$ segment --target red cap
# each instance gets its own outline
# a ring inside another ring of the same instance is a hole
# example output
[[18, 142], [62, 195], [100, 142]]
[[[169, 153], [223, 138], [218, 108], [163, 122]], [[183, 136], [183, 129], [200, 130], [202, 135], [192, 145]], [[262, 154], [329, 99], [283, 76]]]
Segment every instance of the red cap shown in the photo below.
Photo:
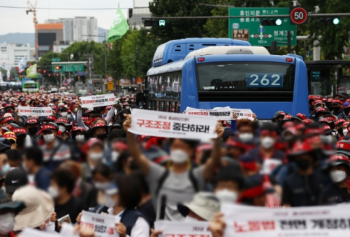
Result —
[[53, 116], [49, 115], [51, 116], [47, 116], [46, 119], [49, 120], [54, 121], [52, 122], [56, 121], [57, 118]]
[[341, 100], [337, 99], [336, 99], [332, 101], [332, 104], [342, 104]]
[[61, 119], [57, 119], [55, 122], [56, 124], [61, 123], [68, 124], [68, 120], [63, 118], [59, 118]]
[[301, 113], [297, 113], [296, 116], [297, 117], [301, 118], [302, 120], [307, 119], [306, 115], [305, 115]]
[[105, 127], [107, 126], [103, 123], [97, 123], [91, 128]]
[[81, 131], [81, 132], [85, 132], [87, 131], [83, 128], [81, 127], [73, 127], [72, 132]]
[[56, 130], [58, 129], [54, 126], [49, 124], [45, 124], [40, 131], [43, 132], [41, 131], [50, 130]]
[[334, 124], [336, 125], [334, 126], [337, 126], [345, 122], [345, 120], [343, 119], [339, 119], [337, 120], [336, 120]]
[[318, 108], [316, 111], [316, 113], [323, 112], [328, 112], [326, 109], [321, 107], [322, 108]]
[[324, 103], [320, 100], [317, 100], [313, 101], [312, 105], [315, 106], [317, 104], [322, 104]]
[[124, 150], [127, 150], [128, 148], [127, 144], [126, 144], [122, 142], [115, 142], [113, 145], [114, 150], [116, 148], [120, 148]]
[[18, 134], [26, 134], [27, 132], [25, 128], [16, 128], [12, 131], [17, 135]]
[[309, 142], [303, 142], [297, 141], [299, 142], [296, 142], [292, 148], [291, 153], [290, 151], [289, 155], [294, 156], [303, 154], [308, 153], [312, 151], [312, 147], [311, 147]]
[[17, 138], [15, 134], [16, 133], [10, 132], [5, 132], [7, 133], [3, 134], [3, 138], [9, 139], [13, 139], [16, 140]]
[[103, 145], [102, 141], [96, 138], [92, 138], [90, 139], [86, 142], [87, 148], [88, 149], [92, 146], [96, 144], [98, 144], [102, 146], [103, 146]]
[[310, 119], [304, 119], [302, 122], [305, 124], [309, 125], [310, 124], [314, 123], [314, 120]]

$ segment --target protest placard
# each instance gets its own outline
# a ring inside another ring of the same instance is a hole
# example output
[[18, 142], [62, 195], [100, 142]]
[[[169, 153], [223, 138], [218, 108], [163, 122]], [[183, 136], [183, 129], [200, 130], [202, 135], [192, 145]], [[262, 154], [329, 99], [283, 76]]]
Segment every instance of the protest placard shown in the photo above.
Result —
[[114, 94], [102, 94], [104, 95], [100, 95], [90, 96], [80, 97], [81, 102], [81, 106], [84, 108], [93, 107], [100, 107], [105, 106], [112, 105], [116, 104], [117, 100]]
[[66, 237], [79, 237], [79, 234], [74, 232], [74, 226], [70, 224], [66, 223], [62, 223], [62, 226], [60, 231], [60, 235]]
[[155, 136], [175, 138], [179, 138], [196, 139], [216, 138], [217, 136], [214, 132], [217, 124], [217, 120], [213, 117], [205, 117], [181, 114], [162, 112], [153, 111], [137, 109], [133, 109], [132, 114], [131, 127], [129, 131], [135, 134], [142, 135]]
[[214, 117], [218, 120], [233, 120], [232, 113], [231, 109], [226, 107], [222, 108], [214, 109], [208, 109], [208, 110], [192, 108], [191, 107], [187, 107], [185, 111], [184, 110], [185, 114], [200, 116]]
[[224, 237], [260, 237], [264, 236], [273, 237], [285, 237], [289, 236], [308, 237], [313, 236], [318, 237], [322, 236], [333, 237], [348, 237], [350, 232], [350, 214], [345, 205], [333, 206], [304, 207], [300, 208], [274, 208], [252, 207], [240, 205], [222, 204], [221, 206], [221, 210], [224, 214], [224, 219], [226, 223], [226, 227]]
[[18, 116], [47, 116], [52, 115], [52, 109], [49, 107], [34, 107], [18, 106]]
[[250, 109], [241, 109], [231, 108], [227, 106], [228, 107], [218, 107], [214, 108], [214, 110], [217, 109], [230, 108], [232, 112], [236, 114], [237, 115], [237, 119], [245, 119], [243, 118], [249, 119], [253, 121], [254, 121], [253, 114], [252, 110]]
[[156, 221], [155, 224], [155, 230], [157, 231], [162, 230], [162, 234], [158, 237], [211, 237], [212, 235], [209, 229], [209, 222], [190, 222], [168, 221]]
[[83, 211], [83, 213], [81, 219], [81, 226], [87, 226], [93, 229], [95, 234], [95, 237], [117, 237], [119, 236], [115, 229], [115, 219], [113, 215], [109, 215], [99, 214]]
[[54, 237], [61, 236], [56, 234], [58, 233], [50, 233], [34, 229], [30, 228], [26, 228], [17, 236], [22, 237]]

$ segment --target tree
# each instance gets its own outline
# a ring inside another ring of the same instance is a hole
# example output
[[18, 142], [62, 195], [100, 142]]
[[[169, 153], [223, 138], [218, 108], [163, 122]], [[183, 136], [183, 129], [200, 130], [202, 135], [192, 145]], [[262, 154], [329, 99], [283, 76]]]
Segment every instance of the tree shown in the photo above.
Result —
[[[207, 16], [211, 15], [212, 8], [200, 5], [198, 4], [206, 1], [200, 0], [155, 0], [149, 4], [149, 8], [151, 12], [153, 17], [170, 16], [178, 17], [183, 16]], [[202, 37], [206, 32], [205, 28], [202, 26], [206, 23], [206, 19], [199, 20], [197, 19], [190, 20], [188, 19], [180, 20], [174, 19], [176, 20], [166, 20], [166, 25], [161, 27], [152, 27], [152, 34], [160, 38], [161, 42], [165, 42], [171, 40], [192, 37]]]

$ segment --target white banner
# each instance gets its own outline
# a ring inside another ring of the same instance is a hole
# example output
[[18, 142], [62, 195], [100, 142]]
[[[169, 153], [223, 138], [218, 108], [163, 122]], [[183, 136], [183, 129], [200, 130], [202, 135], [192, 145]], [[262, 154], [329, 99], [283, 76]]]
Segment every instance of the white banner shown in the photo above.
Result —
[[275, 208], [251, 207], [239, 205], [233, 205], [223, 204], [220, 209], [224, 214], [224, 219], [226, 223], [226, 227], [224, 237], [266, 237], [322, 237], [349, 237], [350, 229], [350, 213], [348, 210], [349, 204], [334, 206], [325, 206], [298, 208]]
[[81, 219], [81, 225], [83, 226], [87, 226], [93, 229], [95, 234], [95, 237], [117, 237], [119, 236], [115, 229], [115, 219], [113, 215], [109, 215], [99, 214], [83, 211], [83, 213]]
[[184, 110], [185, 114], [200, 116], [214, 117], [218, 120], [233, 120], [232, 113], [231, 109], [226, 107], [224, 108], [212, 109], [208, 110], [192, 108], [191, 107], [187, 107], [185, 111]]
[[42, 231], [30, 228], [26, 228], [17, 236], [22, 237], [54, 237], [61, 236], [56, 233], [49, 233], [45, 231]]
[[52, 115], [52, 109], [49, 107], [33, 107], [19, 106], [18, 109], [18, 116], [47, 116]]
[[155, 230], [158, 231], [162, 230], [162, 234], [159, 235], [159, 237], [211, 237], [212, 235], [210, 231], [209, 230], [209, 222], [200, 222], [202, 221], [194, 222], [185, 222], [163, 221], [156, 221], [155, 224]]
[[233, 107], [232, 112], [233, 112], [237, 115], [237, 119], [249, 119], [253, 121], [254, 121], [253, 114], [252, 110], [250, 109], [234, 109]]
[[102, 94], [104, 95], [100, 95], [90, 96], [80, 97], [81, 102], [81, 106], [84, 108], [93, 107], [100, 107], [105, 106], [112, 105], [116, 104], [117, 101], [115, 95], [113, 94]]
[[130, 132], [140, 135], [157, 136], [163, 137], [178, 138], [196, 139], [215, 138], [218, 136], [214, 133], [217, 121], [214, 117], [204, 117], [189, 115], [173, 113], [161, 112], [146, 110], [136, 109], [131, 110], [132, 116]]

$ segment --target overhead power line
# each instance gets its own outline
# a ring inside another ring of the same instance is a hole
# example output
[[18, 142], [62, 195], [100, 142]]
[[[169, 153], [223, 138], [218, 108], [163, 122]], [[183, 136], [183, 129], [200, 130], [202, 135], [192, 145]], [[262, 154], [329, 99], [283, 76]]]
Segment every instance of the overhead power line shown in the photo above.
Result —
[[[118, 8], [119, 7], [105, 8], [58, 8], [54, 7], [50, 8], [42, 8], [38, 7], [35, 9], [46, 10], [117, 10]], [[28, 9], [27, 7], [9, 6], [0, 6], [0, 8], [18, 9]], [[120, 8], [123, 9], [128, 9], [130, 8], [123, 7]], [[137, 7], [133, 9], [138, 9]], [[133, 7], [129, 7], [131, 8]]]

